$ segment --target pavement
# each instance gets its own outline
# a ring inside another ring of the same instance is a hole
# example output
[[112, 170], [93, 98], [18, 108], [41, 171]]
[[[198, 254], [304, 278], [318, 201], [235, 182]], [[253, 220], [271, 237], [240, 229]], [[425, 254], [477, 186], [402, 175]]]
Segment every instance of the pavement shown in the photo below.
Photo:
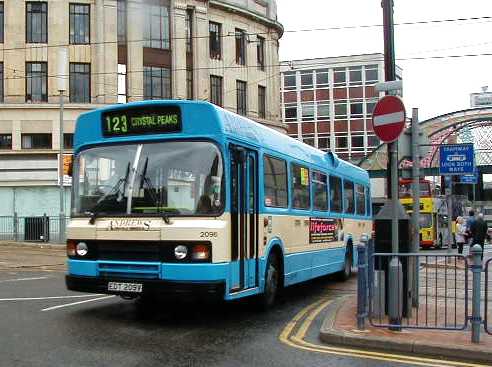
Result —
[[[471, 343], [471, 325], [464, 325], [465, 311], [465, 283], [468, 283], [468, 314], [471, 315], [471, 271], [466, 279], [463, 262], [454, 263], [447, 266], [439, 260], [430, 259], [428, 266], [422, 266], [420, 271], [421, 285], [419, 292], [421, 305], [417, 311], [414, 307], [412, 318], [403, 320], [407, 325], [434, 326], [445, 326], [459, 328], [463, 326], [465, 330], [436, 330], [404, 328], [400, 331], [392, 331], [382, 325], [387, 324], [386, 317], [374, 317], [372, 322], [366, 321], [364, 330], [357, 330], [357, 294], [351, 294], [338, 298], [333, 307], [325, 309], [325, 317], [321, 326], [319, 338], [326, 344], [361, 348], [413, 355], [423, 355], [452, 360], [458, 359], [469, 362], [485, 362], [492, 367], [492, 336], [486, 333], [482, 324], [481, 329], [480, 344]], [[482, 273], [482, 319], [484, 315], [484, 301], [483, 290], [485, 286], [484, 275]], [[492, 302], [489, 303], [487, 312], [492, 315]]]

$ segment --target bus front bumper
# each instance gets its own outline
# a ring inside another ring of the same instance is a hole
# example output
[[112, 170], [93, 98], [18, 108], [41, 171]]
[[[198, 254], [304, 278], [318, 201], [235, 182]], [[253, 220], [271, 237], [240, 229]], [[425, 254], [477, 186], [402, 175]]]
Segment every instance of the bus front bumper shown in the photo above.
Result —
[[[103, 294], [111, 294], [130, 297], [139, 296], [168, 296], [172, 295], [183, 296], [198, 296], [200, 297], [223, 298], [225, 293], [225, 282], [221, 281], [192, 282], [178, 281], [169, 281], [158, 279], [141, 279], [119, 278], [106, 278], [87, 276], [82, 276], [66, 275], [65, 279], [66, 283], [67, 289], [74, 291]], [[142, 292], [138, 293], [115, 291], [108, 290], [108, 282], [142, 284]]]

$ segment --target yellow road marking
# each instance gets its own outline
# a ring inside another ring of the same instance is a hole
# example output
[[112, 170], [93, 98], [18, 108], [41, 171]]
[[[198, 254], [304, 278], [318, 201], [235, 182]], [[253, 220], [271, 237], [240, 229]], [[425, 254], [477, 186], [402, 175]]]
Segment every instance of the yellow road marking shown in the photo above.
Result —
[[[487, 367], [487, 365], [450, 361], [439, 360], [430, 358], [416, 357], [404, 355], [388, 353], [374, 352], [351, 348], [343, 348], [320, 345], [307, 342], [303, 340], [307, 331], [313, 322], [322, 310], [333, 301], [325, 301], [321, 300], [307, 306], [297, 313], [292, 320], [288, 323], [279, 336], [280, 341], [292, 347], [304, 350], [322, 353], [368, 359], [395, 362], [422, 366], [433, 367], [453, 366], [456, 367]], [[304, 319], [304, 320], [295, 335], [291, 335], [298, 323]]]

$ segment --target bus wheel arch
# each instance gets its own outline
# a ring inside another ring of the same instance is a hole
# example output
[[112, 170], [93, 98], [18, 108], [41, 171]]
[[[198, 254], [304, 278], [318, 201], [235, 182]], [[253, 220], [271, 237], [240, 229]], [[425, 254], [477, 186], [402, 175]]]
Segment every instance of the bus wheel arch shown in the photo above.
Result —
[[345, 248], [344, 257], [343, 269], [339, 272], [338, 271], [337, 276], [340, 280], [344, 281], [350, 278], [350, 277], [352, 273], [352, 268], [354, 265], [354, 254], [353, 241], [352, 236], [348, 236], [348, 237]]
[[265, 253], [264, 272], [263, 291], [259, 296], [259, 304], [262, 310], [266, 310], [272, 307], [279, 292], [283, 288], [284, 282], [284, 273], [283, 250], [280, 242], [275, 241], [274, 243], [271, 243], [268, 249]]

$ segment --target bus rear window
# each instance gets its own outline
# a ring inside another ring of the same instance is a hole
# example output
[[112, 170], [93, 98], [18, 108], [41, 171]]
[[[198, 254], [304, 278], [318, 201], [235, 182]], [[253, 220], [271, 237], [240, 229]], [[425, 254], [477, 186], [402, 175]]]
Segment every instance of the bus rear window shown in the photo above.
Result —
[[356, 214], [359, 215], [365, 215], [366, 213], [366, 204], [365, 191], [365, 187], [361, 185], [357, 184], [355, 185], [356, 203]]
[[287, 182], [287, 174], [286, 161], [268, 156], [264, 156], [264, 198], [265, 206], [274, 207], [288, 207]]
[[314, 171], [312, 174], [312, 181], [314, 198], [313, 201], [314, 210], [324, 211], [328, 210], [327, 184], [327, 176], [322, 173]]
[[354, 184], [348, 180], [344, 180], [344, 213], [351, 214], [355, 213], [354, 212]]
[[330, 211], [333, 212], [340, 213], [342, 210], [342, 192], [341, 179], [335, 176], [330, 176], [329, 180], [330, 186]]
[[293, 208], [300, 209], [310, 209], [310, 192], [309, 173], [309, 169], [292, 163], [292, 173], [291, 177], [292, 183], [292, 202]]

